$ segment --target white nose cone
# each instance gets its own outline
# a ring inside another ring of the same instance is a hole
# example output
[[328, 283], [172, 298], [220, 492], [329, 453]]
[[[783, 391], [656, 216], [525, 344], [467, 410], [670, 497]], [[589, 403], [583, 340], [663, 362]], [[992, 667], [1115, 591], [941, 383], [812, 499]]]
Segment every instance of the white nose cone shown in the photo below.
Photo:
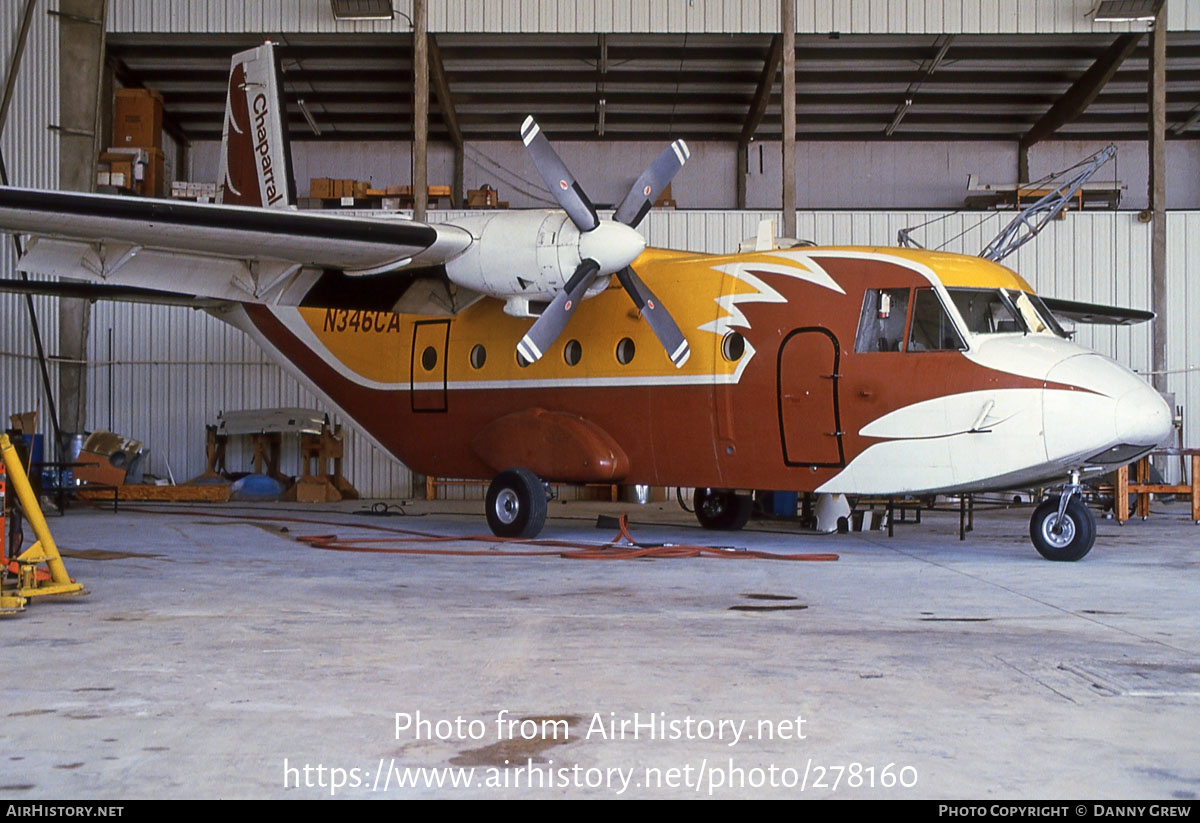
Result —
[[1159, 446], [1171, 435], [1173, 427], [1172, 412], [1160, 394], [1150, 386], [1142, 385], [1120, 397], [1115, 410], [1116, 428], [1119, 438], [1125, 443], [1148, 446]]
[[596, 228], [581, 235], [579, 245], [580, 259], [593, 259], [600, 265], [599, 274], [604, 275], [614, 273], [627, 267], [642, 253], [646, 245], [645, 239], [635, 230], [623, 224], [610, 220], [602, 220]]
[[[1158, 393], [1141, 378], [1110, 359], [1094, 353], [1085, 353], [1064, 359], [1047, 373], [1047, 386], [1043, 394], [1044, 433], [1048, 459], [1068, 463], [1091, 460], [1110, 450], [1118, 450], [1121, 455], [1128, 454], [1130, 445], [1137, 451], [1157, 446], [1169, 436], [1172, 426], [1171, 411]], [[1121, 462], [1114, 458], [1097, 462]]]

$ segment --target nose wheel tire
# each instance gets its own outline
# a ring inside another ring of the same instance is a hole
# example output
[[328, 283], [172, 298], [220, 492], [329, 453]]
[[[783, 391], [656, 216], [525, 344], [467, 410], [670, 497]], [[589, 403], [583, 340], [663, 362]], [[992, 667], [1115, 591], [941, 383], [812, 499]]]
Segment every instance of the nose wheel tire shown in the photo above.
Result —
[[547, 516], [547, 500], [546, 491], [540, 479], [531, 471], [521, 468], [511, 468], [498, 475], [489, 486], [486, 498], [486, 517], [492, 533], [498, 537], [521, 538], [534, 538], [541, 532]]
[[752, 514], [753, 500], [749, 495], [738, 495], [731, 491], [705, 488], [696, 488], [693, 498], [694, 511], [698, 521], [704, 528], [716, 530], [738, 530], [744, 527]]
[[1060, 497], [1050, 497], [1035, 509], [1030, 522], [1030, 535], [1035, 548], [1044, 558], [1054, 561], [1077, 561], [1086, 555], [1094, 544], [1096, 533], [1095, 519], [1092, 512], [1075, 496], [1068, 503], [1060, 523], [1058, 514]]

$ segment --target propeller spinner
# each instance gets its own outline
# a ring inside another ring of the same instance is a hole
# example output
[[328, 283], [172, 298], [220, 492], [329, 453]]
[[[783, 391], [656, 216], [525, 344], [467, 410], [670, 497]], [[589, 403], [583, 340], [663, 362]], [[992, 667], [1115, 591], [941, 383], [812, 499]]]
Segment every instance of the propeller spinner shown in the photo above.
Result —
[[689, 345], [670, 314], [630, 265], [645, 248], [645, 240], [634, 230], [690, 155], [684, 141], [677, 140], [661, 153], [639, 177], [617, 208], [613, 220], [600, 220], [590, 200], [550, 144], [532, 117], [527, 117], [521, 128], [522, 139], [548, 189], [579, 230], [580, 265], [518, 344], [518, 353], [531, 362], [540, 358], [561, 334], [578, 304], [597, 277], [614, 274], [648, 323], [676, 368], [682, 367], [690, 355]]

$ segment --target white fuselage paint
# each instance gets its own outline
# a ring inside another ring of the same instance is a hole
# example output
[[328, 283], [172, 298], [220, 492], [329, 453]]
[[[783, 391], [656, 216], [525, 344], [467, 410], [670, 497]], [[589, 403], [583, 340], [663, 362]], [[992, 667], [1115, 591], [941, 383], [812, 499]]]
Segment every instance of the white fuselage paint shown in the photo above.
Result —
[[1043, 387], [973, 391], [932, 398], [894, 411], [861, 428], [861, 435], [884, 438], [855, 457], [844, 470], [817, 489], [829, 493], [909, 494], [1005, 488], [1063, 479], [1071, 469], [1104, 472], [1129, 462], [1129, 452], [1109, 463], [1095, 457], [1117, 446], [1141, 446], [1148, 452], [1171, 433], [1171, 410], [1152, 387], [1120, 364], [1067, 340], [1047, 335], [974, 335], [965, 358], [990, 368], [1044, 381]]

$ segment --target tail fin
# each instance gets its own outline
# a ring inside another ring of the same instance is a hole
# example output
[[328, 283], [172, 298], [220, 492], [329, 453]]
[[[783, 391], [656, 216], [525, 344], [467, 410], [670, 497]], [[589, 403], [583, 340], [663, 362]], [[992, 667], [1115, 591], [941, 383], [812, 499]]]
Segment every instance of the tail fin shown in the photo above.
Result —
[[293, 207], [296, 196], [287, 126], [286, 103], [279, 81], [280, 72], [273, 44], [268, 43], [234, 55], [229, 76], [226, 111], [222, 144], [218, 201], [229, 204], [281, 208]]

